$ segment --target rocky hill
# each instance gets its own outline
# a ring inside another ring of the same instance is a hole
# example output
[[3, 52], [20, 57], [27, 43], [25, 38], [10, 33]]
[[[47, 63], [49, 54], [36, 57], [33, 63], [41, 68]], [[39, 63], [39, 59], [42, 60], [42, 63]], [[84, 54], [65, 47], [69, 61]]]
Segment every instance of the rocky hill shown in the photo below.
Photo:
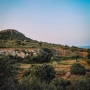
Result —
[[25, 36], [25, 35], [21, 33], [16, 30], [12, 29], [6, 29], [8, 30], [4, 30], [0, 31], [0, 40], [33, 40], [31, 39], [30, 39], [26, 37]]
[[0, 31], [0, 45], [1, 49], [3, 47], [29, 47], [31, 43], [34, 43], [32, 42], [36, 43], [38, 41], [28, 38], [23, 34], [14, 29], [8, 29]]
[[[78, 55], [83, 57], [87, 56], [87, 49], [79, 48], [74, 46], [70, 47], [68, 45], [54, 44], [45, 42], [41, 42], [28, 38], [23, 34], [17, 31], [18, 30], [10, 29], [6, 29], [8, 30], [4, 30], [0, 31], [0, 54], [7, 53], [5, 54], [19, 55], [20, 57], [20, 54], [23, 58], [26, 54], [27, 56], [30, 52], [34, 52], [36, 55], [38, 51], [39, 52], [38, 50], [42, 49], [40, 50], [46, 49], [47, 52], [48, 50], [52, 52], [51, 53], [54, 55], [63, 56], [67, 56]], [[20, 52], [15, 51], [17, 47], [18, 51], [19, 50], [19, 51]], [[26, 53], [24, 52], [29, 51]], [[31, 51], [29, 50], [32, 49]], [[21, 49], [20, 51], [19, 48], [20, 49]]]
[[[36, 55], [42, 51], [45, 51], [43, 49], [35, 48], [0, 48], [0, 54], [3, 54], [16, 56], [16, 55], [21, 57], [24, 58], [26, 56], [31, 54], [31, 53], [36, 56]], [[88, 53], [84, 51], [83, 52], [77, 51], [71, 52], [73, 51], [61, 49], [52, 49], [51, 52], [53, 56], [63, 56], [70, 57], [75, 55], [79, 55], [81, 57], [86, 57]]]

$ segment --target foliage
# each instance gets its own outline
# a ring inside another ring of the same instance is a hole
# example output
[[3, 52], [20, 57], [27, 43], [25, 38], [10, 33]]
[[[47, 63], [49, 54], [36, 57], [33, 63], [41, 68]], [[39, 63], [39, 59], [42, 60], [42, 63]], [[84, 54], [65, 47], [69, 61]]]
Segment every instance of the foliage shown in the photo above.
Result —
[[65, 70], [59, 70], [55, 72], [57, 73], [55, 74], [60, 75], [65, 75], [66, 74]]
[[0, 31], [0, 48], [1, 48], [5, 47], [4, 48], [8, 47], [9, 48], [13, 47], [14, 48], [18, 47], [22, 48], [20, 47], [29, 48], [27, 47], [34, 48], [41, 48], [46, 51], [46, 52], [51, 53], [51, 51], [55, 50], [55, 48], [62, 48], [64, 50], [71, 50], [72, 52], [77, 51], [87, 51], [87, 49], [79, 48], [75, 46], [69, 47], [71, 46], [58, 44], [44, 42], [40, 42], [26, 37], [25, 35], [21, 33], [16, 30], [12, 29], [6, 29], [8, 30], [4, 30]]
[[7, 58], [9, 57], [2, 55], [4, 56], [0, 56], [0, 90], [15, 90], [15, 84], [16, 80], [14, 76], [13, 70], [14, 70], [10, 62], [10, 58]]
[[38, 78], [34, 77], [27, 76], [29, 77], [24, 77], [22, 81], [22, 84], [25, 88], [25, 90], [43, 90], [41, 85], [42, 85], [40, 81], [39, 82]]
[[63, 48], [63, 49], [68, 50], [70, 47], [67, 45], [66, 44]]
[[42, 47], [43, 42], [39, 42], [40, 47]]
[[88, 52], [87, 58], [88, 57], [89, 60], [90, 58], [90, 49]]
[[0, 40], [26, 40], [24, 39], [29, 40], [28, 38], [27, 38], [21, 33], [13, 29], [8, 29], [4, 31], [1, 31], [0, 34]]
[[73, 46], [69, 49], [73, 52], [78, 50], [78, 47], [74, 46]]
[[53, 56], [51, 60], [52, 61], [50, 62], [55, 61], [67, 60], [69, 59], [69, 57], [63, 56]]
[[[86, 78], [90, 78], [90, 75], [88, 72], [85, 76]], [[90, 67], [88, 71], [89, 72], [90, 72]]]
[[86, 68], [86, 72], [90, 72], [90, 68]]
[[26, 56], [24, 59], [24, 63], [46, 63], [50, 62], [51, 58], [51, 54], [44, 52], [42, 53], [41, 53], [36, 56]]
[[24, 59], [20, 57], [16, 55], [17, 56], [9, 55], [6, 57], [10, 58], [11, 61], [9, 61], [13, 64], [17, 63], [21, 63], [23, 60]]
[[81, 77], [77, 79], [76, 79], [74, 83], [73, 84], [73, 90], [90, 90], [90, 78], [87, 78]]
[[79, 63], [75, 63], [71, 66], [70, 70], [71, 74], [80, 75], [85, 75], [86, 73], [85, 67]]
[[52, 56], [51, 62], [54, 61], [59, 61], [63, 60], [76, 59], [77, 61], [78, 58], [82, 58], [78, 55], [74, 55], [72, 56]]
[[44, 81], [48, 83], [49, 82], [54, 78], [55, 78], [55, 73], [56, 75], [54, 68], [50, 65], [42, 64], [44, 65], [34, 66], [30, 67], [29, 71], [26, 71], [24, 75], [25, 77], [25, 75], [28, 76], [28, 75], [37, 77], [40, 81]]
[[26, 70], [23, 75], [23, 77], [29, 76], [31, 72], [29, 71], [31, 70]]
[[70, 81], [67, 80], [62, 78], [54, 78], [51, 82], [50, 84], [55, 86], [56, 88], [56, 90], [67, 90], [67, 86], [69, 86], [71, 84]]
[[50, 53], [53, 57], [51, 50], [52, 49], [46, 48], [42, 48], [45, 52]]
[[86, 61], [89, 66], [90, 64], [90, 59], [86, 59], [85, 61]]
[[26, 77], [24, 77], [22, 81], [22, 86], [24, 86], [24, 90], [67, 90], [67, 87], [71, 84], [70, 81], [67, 80], [62, 78], [56, 79], [58, 78], [53, 79], [51, 82], [47, 84], [47, 83], [43, 81], [42, 83], [38, 78], [34, 76], [35, 77], [28, 76]]

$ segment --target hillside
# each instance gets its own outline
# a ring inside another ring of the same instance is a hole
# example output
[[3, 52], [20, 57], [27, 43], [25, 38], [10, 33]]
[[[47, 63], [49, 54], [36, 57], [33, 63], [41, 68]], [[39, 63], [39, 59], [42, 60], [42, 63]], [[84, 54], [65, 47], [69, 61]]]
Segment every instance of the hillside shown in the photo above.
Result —
[[8, 29], [4, 30], [1, 30], [0, 33], [0, 48], [6, 48], [4, 47], [9, 48], [14, 48], [18, 47], [19, 48], [23, 47], [28, 48], [28, 47], [31, 48], [39, 48], [43, 47], [47, 48], [45, 47], [50, 48], [62, 48], [62, 45], [48, 43], [46, 42], [40, 42], [26, 37], [25, 35], [18, 31], [14, 29]]
[[[67, 45], [55, 44], [45, 42], [41, 42], [28, 38], [23, 34], [17, 31], [18, 30], [10, 29], [6, 29], [8, 30], [4, 30], [0, 31], [0, 46], [1, 50], [0, 48], [1, 53], [7, 52], [5, 53], [10, 53], [14, 52], [15, 54], [14, 50], [17, 48], [20, 49], [20, 48], [24, 49], [26, 48], [29, 52], [29, 49], [33, 49], [34, 52], [35, 48], [38, 49], [43, 49], [47, 51], [49, 50], [49, 52], [51, 51], [53, 55], [66, 56], [78, 55], [82, 56], [86, 56], [87, 55], [86, 51], [87, 53], [87, 49], [79, 48], [75, 46], [70, 47], [70, 46]], [[9, 48], [8, 50], [5, 48]], [[8, 51], [9, 50], [11, 51]]]
[[23, 34], [14, 29], [7, 29], [5, 30], [1, 30], [0, 33], [0, 44], [1, 42], [0, 47], [22, 47], [26, 46], [29, 47], [30, 45], [29, 46], [27, 45], [29, 41], [29, 43], [37, 42], [38, 41], [28, 38]]
[[32, 40], [29, 38], [25, 37], [25, 35], [21, 33], [16, 30], [12, 29], [6, 29], [8, 30], [4, 30], [0, 31], [0, 40]]
[[[47, 48], [60, 48], [65, 49], [69, 49], [71, 48], [67, 45], [63, 46], [65, 45], [50, 43], [44, 42], [40, 42], [26, 37], [25, 35], [18, 31], [14, 29], [8, 29], [4, 30], [1, 30], [0, 33], [0, 47], [27, 47], [38, 48], [42, 47]], [[78, 47], [72, 46], [73, 51], [75, 48], [75, 50], [79, 48]], [[81, 47], [80, 49], [82, 50]]]

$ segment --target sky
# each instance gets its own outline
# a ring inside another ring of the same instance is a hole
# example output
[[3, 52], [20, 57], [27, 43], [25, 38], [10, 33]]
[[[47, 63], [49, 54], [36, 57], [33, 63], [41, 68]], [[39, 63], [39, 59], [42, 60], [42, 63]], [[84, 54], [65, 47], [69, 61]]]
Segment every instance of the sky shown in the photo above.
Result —
[[71, 45], [78, 46], [90, 46], [90, 0], [0, 0], [0, 30], [11, 29], [15, 29], [24, 34], [25, 34], [25, 36], [35, 40], [52, 43], [66, 45], [73, 46]]

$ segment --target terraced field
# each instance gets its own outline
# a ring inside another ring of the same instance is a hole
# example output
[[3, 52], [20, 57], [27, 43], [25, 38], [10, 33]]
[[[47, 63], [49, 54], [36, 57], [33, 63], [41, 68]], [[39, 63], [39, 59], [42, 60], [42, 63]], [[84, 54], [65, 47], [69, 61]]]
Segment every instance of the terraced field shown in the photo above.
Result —
[[[54, 66], [53, 63], [47, 63], [53, 66], [56, 72], [56, 76], [57, 78], [62, 77], [66, 79], [69, 79], [70, 81], [70, 79], [78, 77], [77, 75], [71, 75], [70, 70], [71, 65], [77, 61], [75, 60], [64, 60], [60, 61], [59, 63], [56, 63], [58, 64]], [[17, 76], [19, 81], [21, 81], [23, 74], [25, 71], [26, 70], [30, 67], [32, 66], [30, 65], [42, 65], [40, 64], [20, 64], [19, 68], [20, 67], [22, 69]], [[81, 60], [78, 61], [86, 67], [86, 68], [90, 68], [90, 67], [85, 61]]]

